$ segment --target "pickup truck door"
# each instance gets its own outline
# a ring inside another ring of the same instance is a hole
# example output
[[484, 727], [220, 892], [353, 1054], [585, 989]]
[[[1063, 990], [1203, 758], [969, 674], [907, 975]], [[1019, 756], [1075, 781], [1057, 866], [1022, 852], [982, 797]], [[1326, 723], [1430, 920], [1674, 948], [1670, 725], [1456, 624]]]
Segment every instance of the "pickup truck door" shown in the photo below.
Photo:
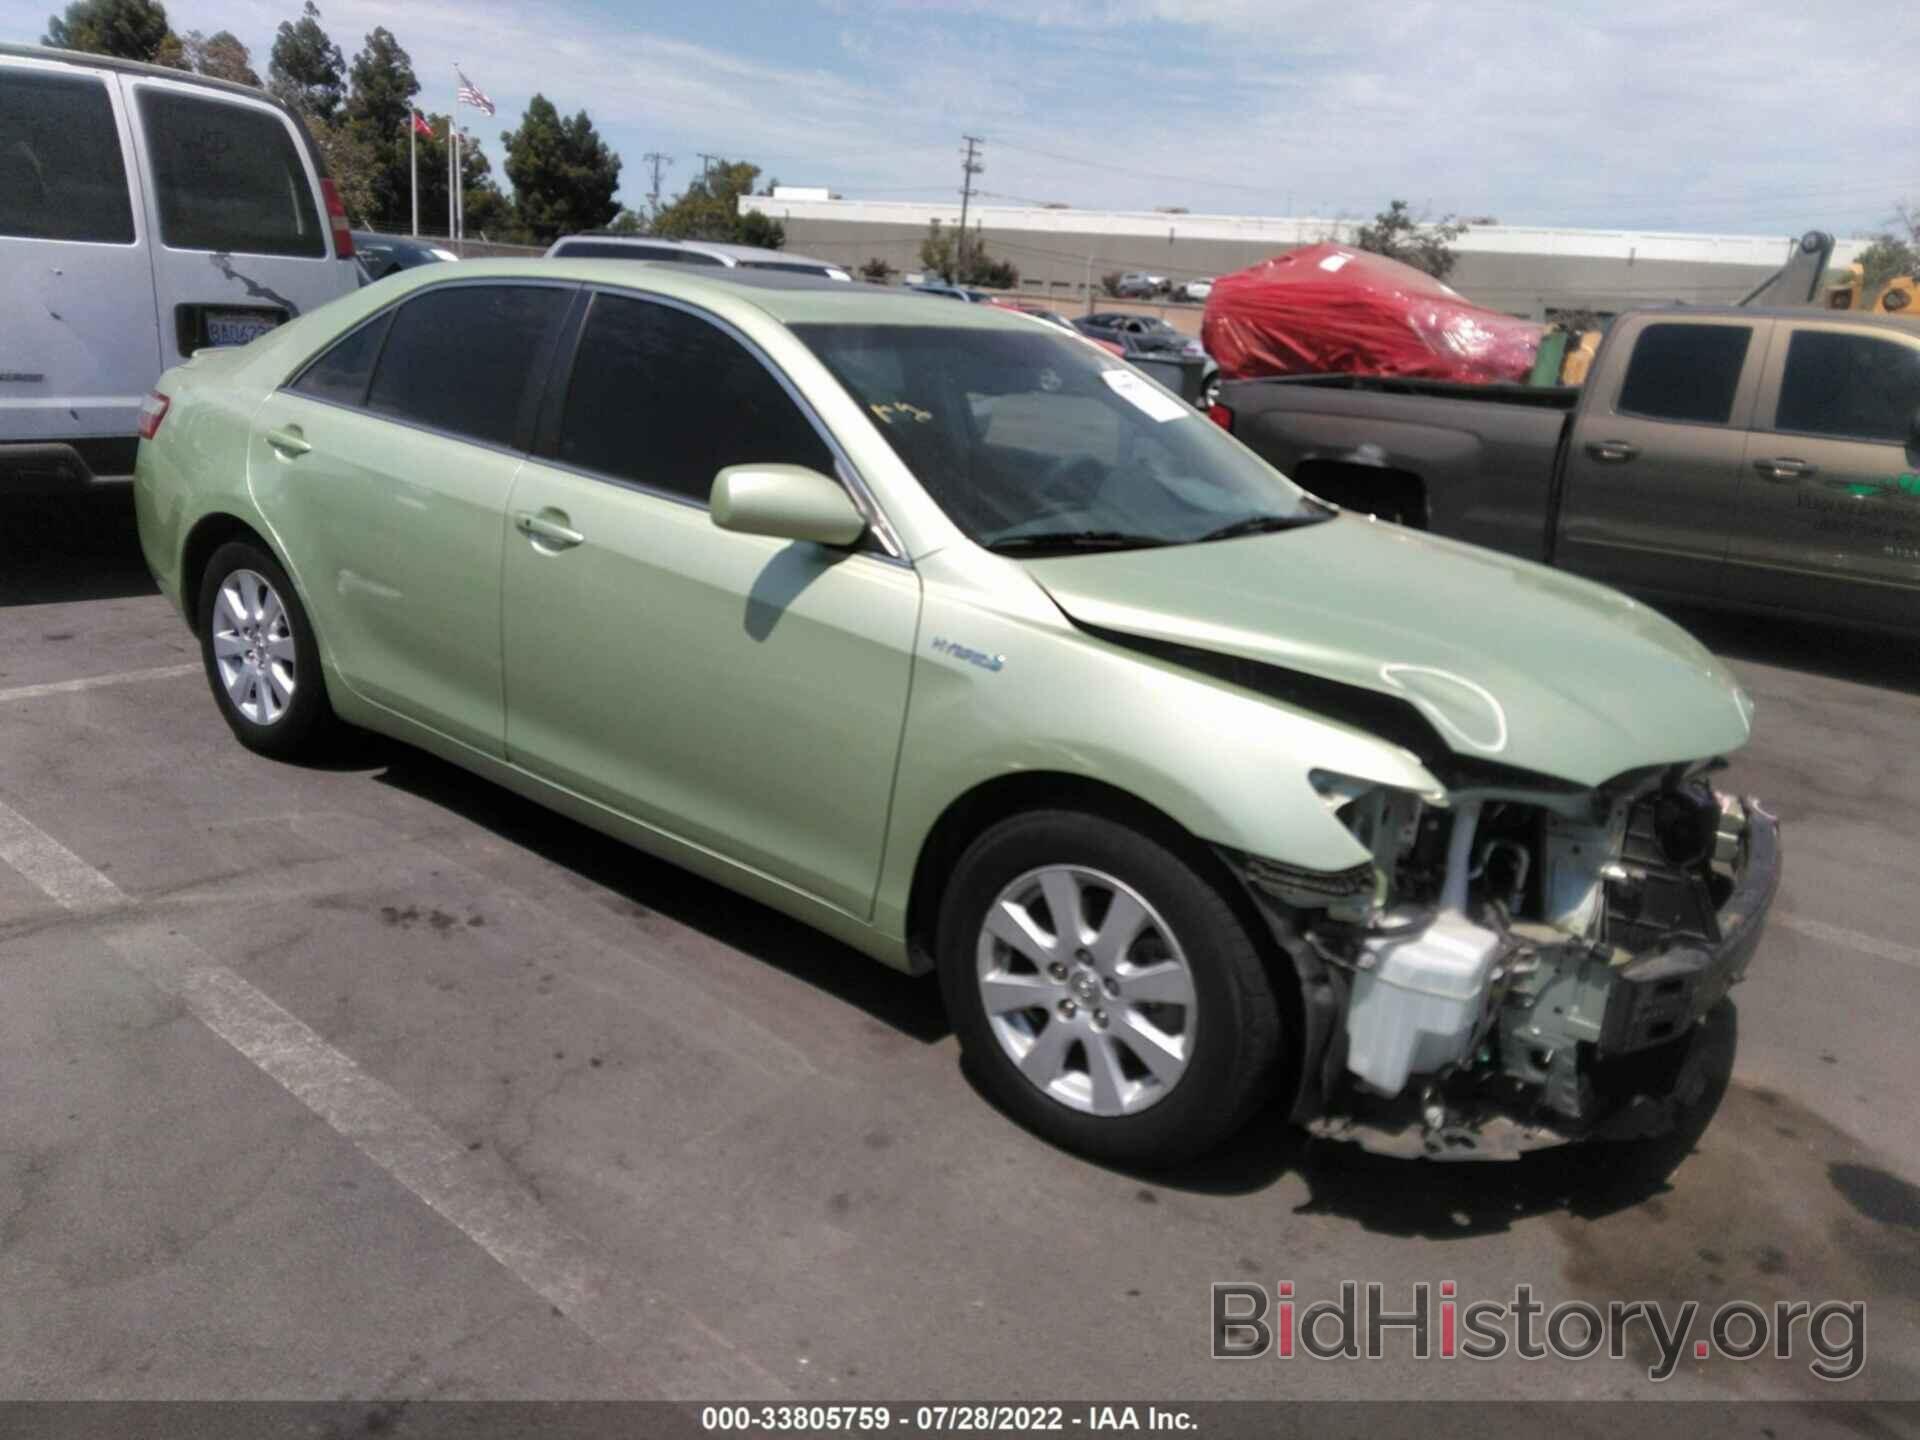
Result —
[[1574, 421], [1564, 464], [1556, 563], [1609, 584], [1684, 598], [1711, 599], [1718, 590], [1745, 459], [1745, 430], [1751, 416], [1773, 323], [1766, 319], [1698, 319], [1651, 315], [1624, 318], [1609, 336]]
[[1852, 621], [1911, 627], [1920, 594], [1920, 337], [1834, 319], [1783, 322], [1767, 363], [1746, 457], [1725, 582], [1725, 599]]

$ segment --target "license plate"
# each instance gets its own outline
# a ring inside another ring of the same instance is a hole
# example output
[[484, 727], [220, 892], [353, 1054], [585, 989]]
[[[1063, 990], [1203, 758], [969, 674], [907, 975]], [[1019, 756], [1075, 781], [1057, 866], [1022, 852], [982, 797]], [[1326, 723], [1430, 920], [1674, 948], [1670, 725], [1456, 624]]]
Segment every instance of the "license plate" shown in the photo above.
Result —
[[257, 314], [209, 312], [205, 317], [208, 339], [212, 346], [242, 346], [275, 328], [278, 322], [274, 318]]

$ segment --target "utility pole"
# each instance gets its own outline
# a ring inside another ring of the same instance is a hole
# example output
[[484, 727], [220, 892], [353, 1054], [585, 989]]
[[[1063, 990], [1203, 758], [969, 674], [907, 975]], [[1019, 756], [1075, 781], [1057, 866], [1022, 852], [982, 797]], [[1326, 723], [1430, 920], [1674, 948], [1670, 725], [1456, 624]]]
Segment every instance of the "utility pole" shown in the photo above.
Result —
[[[974, 176], [983, 172], [984, 167], [977, 161], [977, 149], [983, 142], [979, 136], [963, 135], [967, 147], [963, 160], [963, 175], [962, 208], [958, 233], [953, 254], [955, 266], [963, 264], [967, 233], [967, 216]], [[951, 272], [947, 277], [949, 283], [954, 283], [955, 277]]]
[[697, 152], [703, 164], [703, 179], [710, 180], [712, 168], [715, 162], [724, 160], [723, 156], [701, 152]]
[[651, 167], [652, 185], [649, 193], [651, 206], [657, 216], [660, 208], [661, 182], [662, 168], [672, 165], [674, 157], [658, 152], [647, 152], [643, 157], [643, 161]]

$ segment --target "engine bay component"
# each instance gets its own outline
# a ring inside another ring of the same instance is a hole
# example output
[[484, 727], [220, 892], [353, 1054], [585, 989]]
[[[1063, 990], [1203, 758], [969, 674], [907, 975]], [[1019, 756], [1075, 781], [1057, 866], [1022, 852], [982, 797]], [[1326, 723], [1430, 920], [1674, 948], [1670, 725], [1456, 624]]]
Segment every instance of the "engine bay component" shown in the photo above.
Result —
[[1346, 993], [1345, 1019], [1326, 1045], [1321, 1107], [1306, 1118], [1316, 1132], [1390, 1153], [1445, 1158], [1497, 1157], [1619, 1130], [1649, 1134], [1672, 1122], [1681, 1075], [1697, 1090], [1699, 1062], [1687, 1060], [1700, 1024], [1744, 973], [1779, 881], [1777, 823], [1756, 803], [1717, 794], [1694, 767], [1656, 767], [1584, 793], [1454, 792], [1445, 804], [1344, 780], [1320, 785], [1328, 805], [1372, 855], [1377, 878], [1367, 911], [1325, 903], [1291, 930]]

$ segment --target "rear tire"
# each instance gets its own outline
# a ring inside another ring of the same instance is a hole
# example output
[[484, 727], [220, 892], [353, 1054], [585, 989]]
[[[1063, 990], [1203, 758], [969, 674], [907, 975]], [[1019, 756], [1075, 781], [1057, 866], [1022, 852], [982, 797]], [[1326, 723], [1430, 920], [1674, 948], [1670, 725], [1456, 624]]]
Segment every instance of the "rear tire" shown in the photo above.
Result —
[[[1168, 1167], [1207, 1150], [1239, 1128], [1262, 1098], [1280, 1046], [1281, 1013], [1258, 947], [1221, 892], [1186, 859], [1157, 840], [1102, 816], [1051, 809], [1011, 817], [986, 831], [963, 853], [942, 904], [936, 946], [947, 1012], [982, 1088], [1011, 1117], [1053, 1143], [1104, 1162], [1138, 1168]], [[1080, 911], [1062, 923], [1055, 909]]]
[[221, 546], [210, 559], [202, 579], [196, 612], [205, 669], [217, 707], [241, 744], [258, 753], [280, 759], [308, 758], [319, 752], [336, 724], [325, 689], [314, 630], [288, 576], [274, 557], [258, 542], [237, 539]]

